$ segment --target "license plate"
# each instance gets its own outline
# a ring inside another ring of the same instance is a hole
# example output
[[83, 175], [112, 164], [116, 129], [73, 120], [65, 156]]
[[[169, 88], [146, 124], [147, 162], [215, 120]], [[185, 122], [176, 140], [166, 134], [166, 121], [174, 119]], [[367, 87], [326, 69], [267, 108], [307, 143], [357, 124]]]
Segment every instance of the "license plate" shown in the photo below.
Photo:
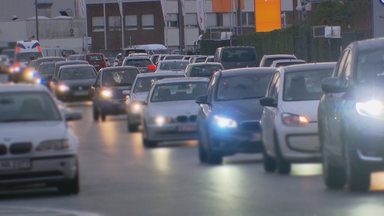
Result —
[[74, 91], [74, 96], [84, 96], [88, 95], [88, 91], [76, 91], [75, 93]]
[[179, 126], [178, 127], [178, 131], [183, 132], [188, 132], [195, 131], [197, 130], [197, 126], [195, 125], [181, 125]]
[[0, 170], [8, 170], [23, 169], [27, 169], [31, 167], [31, 163], [30, 160], [26, 159], [19, 159], [17, 160], [1, 160], [0, 163]]

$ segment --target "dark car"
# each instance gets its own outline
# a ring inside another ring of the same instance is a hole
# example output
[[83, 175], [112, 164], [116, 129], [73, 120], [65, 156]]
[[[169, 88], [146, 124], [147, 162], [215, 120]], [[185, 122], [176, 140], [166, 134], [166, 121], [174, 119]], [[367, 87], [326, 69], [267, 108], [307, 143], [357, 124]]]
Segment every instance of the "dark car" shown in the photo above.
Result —
[[188, 77], [206, 77], [210, 78], [216, 72], [224, 69], [222, 65], [220, 63], [216, 63], [212, 62], [210, 63], [197, 63], [189, 64], [185, 70], [185, 76]]
[[264, 97], [269, 82], [275, 70], [271, 68], [246, 68], [242, 69], [238, 69], [219, 71], [214, 74], [209, 85], [207, 96], [201, 96], [195, 100], [200, 106], [200, 110], [197, 117], [199, 137], [199, 158], [202, 163], [218, 164], [222, 163], [223, 156], [229, 156], [238, 153], [255, 153], [262, 152], [262, 142], [260, 121], [263, 109], [259, 102], [260, 98]]
[[38, 68], [37, 69], [37, 74], [38, 83], [46, 85], [48, 88], [49, 86], [49, 84], [53, 77], [54, 73], [55, 66], [55, 62], [45, 62], [41, 64], [40, 64]]
[[97, 74], [96, 70], [93, 66], [88, 64], [84, 65], [83, 63], [78, 65], [73, 65], [61, 66], [58, 73], [58, 76], [53, 79], [53, 88], [52, 90], [58, 99], [65, 101], [80, 100], [87, 100], [92, 98], [93, 94], [91, 87], [95, 82]]
[[223, 65], [224, 69], [241, 68], [246, 67], [257, 67], [258, 65], [258, 61], [256, 51], [254, 47], [240, 46], [233, 46], [231, 47], [220, 47], [216, 49], [216, 51], [214, 61], [217, 62], [221, 63]]
[[96, 69], [98, 71], [103, 68], [107, 67], [107, 63], [104, 54], [100, 53], [89, 53], [85, 55], [85, 60], [88, 61], [89, 64], [94, 66]]
[[139, 72], [136, 67], [128, 66], [118, 66], [120, 67], [105, 68], [100, 70], [97, 77], [95, 85], [93, 87], [94, 92], [93, 103], [93, 117], [95, 121], [99, 121], [100, 116], [102, 121], [105, 121], [107, 115], [117, 115], [126, 113], [126, 109], [125, 98], [130, 92], [126, 90], [130, 90], [136, 77]]
[[60, 61], [55, 63], [54, 77], [57, 77], [60, 67], [65, 65], [86, 64], [90, 64], [87, 61], [83, 60], [72, 60], [70, 61]]
[[133, 84], [132, 90], [131, 90], [127, 100], [128, 107], [127, 110], [127, 117], [128, 121], [127, 125], [129, 132], [137, 132], [138, 128], [141, 123], [141, 114], [143, 102], [145, 101], [151, 88], [155, 81], [167, 78], [171, 78], [184, 77], [184, 74], [172, 73], [142, 73], [137, 76]]
[[322, 147], [323, 171], [323, 175], [326, 186], [330, 188], [343, 188], [346, 183], [351, 191], [364, 191], [369, 189], [371, 180], [371, 172], [380, 171], [384, 170], [384, 75], [383, 71], [384, 65], [384, 38], [353, 42], [344, 51], [337, 64], [332, 77], [323, 80], [322, 87], [324, 93], [318, 108], [318, 122], [320, 142]]
[[37, 69], [38, 68], [40, 64], [47, 62], [52, 62], [65, 61], [65, 58], [64, 57], [54, 56], [49, 56], [45, 57], [42, 57], [34, 60], [29, 63], [28, 67], [30, 67], [34, 69]]
[[150, 59], [149, 57], [143, 56], [137, 56], [133, 57], [126, 57], [123, 62], [122, 65], [125, 66], [132, 66], [137, 67], [140, 72], [140, 73], [144, 73], [153, 72], [156, 70], [156, 67]]

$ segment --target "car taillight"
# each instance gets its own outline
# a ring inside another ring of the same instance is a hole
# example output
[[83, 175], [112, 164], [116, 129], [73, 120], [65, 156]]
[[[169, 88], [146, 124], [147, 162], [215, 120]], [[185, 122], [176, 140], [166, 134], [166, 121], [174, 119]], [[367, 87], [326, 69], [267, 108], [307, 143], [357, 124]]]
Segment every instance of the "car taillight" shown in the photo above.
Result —
[[154, 65], [152, 65], [147, 67], [149, 68], [147, 69], [152, 70], [156, 70], [156, 66]]

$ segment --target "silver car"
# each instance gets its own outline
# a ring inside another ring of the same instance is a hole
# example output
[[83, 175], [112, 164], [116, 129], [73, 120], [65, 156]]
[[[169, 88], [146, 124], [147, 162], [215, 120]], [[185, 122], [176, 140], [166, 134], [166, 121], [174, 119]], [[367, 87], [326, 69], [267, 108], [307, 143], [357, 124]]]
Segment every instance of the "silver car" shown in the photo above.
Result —
[[78, 141], [76, 137], [67, 125], [67, 121], [81, 119], [81, 113], [77, 112], [70, 112], [62, 107], [58, 109], [62, 105], [55, 100], [47, 88], [43, 86], [21, 85], [0, 85], [0, 186], [26, 185], [30, 184], [43, 183], [53, 186], [57, 186], [60, 191], [64, 193], [79, 193], [78, 159], [77, 155]]
[[173, 79], [165, 79], [156, 81], [149, 94], [144, 106], [141, 120], [143, 125], [143, 143], [145, 147], [153, 147], [157, 146], [158, 142], [164, 141], [185, 140], [197, 139], [197, 126], [196, 119], [199, 107], [195, 102], [195, 99], [200, 96], [206, 94], [209, 79], [205, 78], [175, 78]]

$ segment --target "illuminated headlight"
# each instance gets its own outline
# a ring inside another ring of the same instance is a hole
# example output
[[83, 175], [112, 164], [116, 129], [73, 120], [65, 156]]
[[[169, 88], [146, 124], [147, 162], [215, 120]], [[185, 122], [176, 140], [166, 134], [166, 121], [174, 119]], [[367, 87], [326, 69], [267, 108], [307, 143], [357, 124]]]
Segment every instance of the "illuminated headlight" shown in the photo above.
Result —
[[21, 67], [11, 67], [10, 70], [11, 73], [17, 73], [21, 72]]
[[103, 89], [101, 92], [101, 96], [105, 98], [111, 98], [113, 95], [112, 91], [109, 89]]
[[282, 116], [282, 121], [284, 125], [291, 126], [304, 126], [310, 123], [310, 119], [307, 116], [303, 115], [299, 115], [288, 113], [283, 113]]
[[153, 119], [153, 121], [154, 123], [159, 126], [162, 126], [167, 123], [171, 123], [172, 122], [172, 118], [171, 117], [157, 116]]
[[25, 72], [25, 76], [26, 78], [31, 80], [35, 77], [36, 77], [37, 74], [36, 71], [32, 70], [28, 70]]
[[214, 118], [213, 116], [216, 125], [221, 128], [237, 128], [237, 122], [229, 118], [225, 117], [223, 117], [215, 115]]
[[356, 108], [357, 112], [361, 115], [367, 116], [378, 117], [382, 117], [384, 113], [384, 105], [381, 101], [375, 100], [368, 100], [370, 101], [361, 102], [357, 102], [356, 104]]
[[65, 92], [70, 90], [70, 89], [67, 85], [61, 84], [58, 86], [58, 90], [61, 92]]
[[141, 109], [142, 109], [142, 105], [138, 102], [135, 102], [130, 105], [130, 110], [134, 113], [140, 113]]
[[59, 140], [50, 140], [44, 141], [39, 144], [36, 149], [36, 151], [44, 152], [51, 151], [56, 151], [65, 150], [70, 148], [70, 145], [67, 139], [61, 139]]

